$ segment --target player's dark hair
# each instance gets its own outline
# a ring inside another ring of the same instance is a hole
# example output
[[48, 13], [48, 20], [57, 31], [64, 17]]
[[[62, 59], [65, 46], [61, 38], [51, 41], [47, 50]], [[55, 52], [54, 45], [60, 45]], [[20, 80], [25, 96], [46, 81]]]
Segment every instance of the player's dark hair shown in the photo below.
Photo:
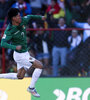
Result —
[[18, 13], [20, 13], [19, 9], [15, 8], [10, 8], [8, 12], [8, 20], [11, 21], [14, 16], [18, 15]]

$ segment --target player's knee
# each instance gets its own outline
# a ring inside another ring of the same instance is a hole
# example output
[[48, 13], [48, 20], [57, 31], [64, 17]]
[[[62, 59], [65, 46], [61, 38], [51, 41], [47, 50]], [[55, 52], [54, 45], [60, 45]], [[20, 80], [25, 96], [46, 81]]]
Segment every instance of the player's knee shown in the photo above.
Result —
[[43, 65], [39, 60], [35, 60], [35, 61], [32, 66], [32, 67], [37, 68], [43, 69]]
[[23, 79], [24, 77], [25, 76], [17, 75], [18, 80], [19, 79]]

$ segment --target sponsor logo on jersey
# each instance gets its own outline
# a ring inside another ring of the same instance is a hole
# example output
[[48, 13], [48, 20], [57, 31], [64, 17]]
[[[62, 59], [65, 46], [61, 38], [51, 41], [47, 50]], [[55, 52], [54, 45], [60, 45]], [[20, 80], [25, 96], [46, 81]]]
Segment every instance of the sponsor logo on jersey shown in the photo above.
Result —
[[6, 38], [6, 34], [4, 34], [2, 38], [3, 39], [5, 39]]
[[21, 31], [18, 31], [13, 34], [16, 34]]

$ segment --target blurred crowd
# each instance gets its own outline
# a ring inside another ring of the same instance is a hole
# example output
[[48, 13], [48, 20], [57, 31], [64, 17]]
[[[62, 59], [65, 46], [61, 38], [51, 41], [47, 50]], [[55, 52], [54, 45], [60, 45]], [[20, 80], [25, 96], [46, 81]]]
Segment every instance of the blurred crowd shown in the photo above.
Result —
[[[46, 20], [44, 21], [33, 19], [35, 20], [30, 20], [27, 26], [27, 28], [40, 29], [41, 29], [41, 30], [31, 31], [27, 31], [27, 41], [30, 54], [34, 57], [42, 62], [44, 66], [44, 70], [43, 71], [42, 76], [90, 76], [90, 6], [90, 0], [0, 0], [0, 28], [6, 28], [8, 23], [7, 14], [9, 8], [18, 8], [22, 17], [28, 15], [32, 14], [35, 15], [39, 15], [46, 16]], [[13, 51], [9, 49], [5, 49], [6, 68], [6, 72], [17, 72], [16, 64], [13, 60]], [[0, 74], [2, 71], [2, 49], [0, 45]], [[47, 31], [43, 31], [42, 29], [48, 29], [49, 28], [57, 28], [62, 30]], [[84, 29], [86, 30], [80, 30], [76, 30], [76, 28], [80, 28]], [[1, 39], [1, 35], [4, 31], [0, 31], [0, 41]], [[68, 28], [74, 28], [71, 30], [64, 30]], [[28, 77], [30, 74], [31, 76], [31, 72], [27, 72]], [[89, 30], [87, 30], [85, 29], [89, 29]], [[32, 71], [34, 70], [33, 68]]]

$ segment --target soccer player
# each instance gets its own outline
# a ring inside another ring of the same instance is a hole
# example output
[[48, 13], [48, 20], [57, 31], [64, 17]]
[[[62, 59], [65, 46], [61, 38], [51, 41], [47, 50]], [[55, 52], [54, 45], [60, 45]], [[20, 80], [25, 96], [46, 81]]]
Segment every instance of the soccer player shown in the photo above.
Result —
[[[44, 16], [34, 15], [28, 15], [22, 18], [21, 19], [20, 12], [17, 8], [11, 8], [8, 12], [8, 18], [10, 21], [10, 23], [7, 27], [2, 38], [1, 42], [1, 46], [5, 48], [13, 49], [14, 50], [13, 57], [14, 59], [17, 64], [17, 75], [16, 73], [12, 73], [0, 74], [0, 78], [16, 79], [23, 79], [25, 74], [27, 71], [31, 66], [35, 68], [35, 69], [32, 75], [32, 78], [30, 86], [27, 88], [27, 92], [28, 91], [33, 95], [36, 97], [40, 97], [40, 95], [36, 92], [35, 85], [35, 84], [40, 76], [40, 75], [42, 71], [43, 66], [42, 63], [29, 55], [27, 47], [26, 34], [26, 26], [29, 20], [32, 19], [38, 19], [45, 20], [45, 17]], [[8, 41], [11, 41], [11, 43], [8, 43]]]

